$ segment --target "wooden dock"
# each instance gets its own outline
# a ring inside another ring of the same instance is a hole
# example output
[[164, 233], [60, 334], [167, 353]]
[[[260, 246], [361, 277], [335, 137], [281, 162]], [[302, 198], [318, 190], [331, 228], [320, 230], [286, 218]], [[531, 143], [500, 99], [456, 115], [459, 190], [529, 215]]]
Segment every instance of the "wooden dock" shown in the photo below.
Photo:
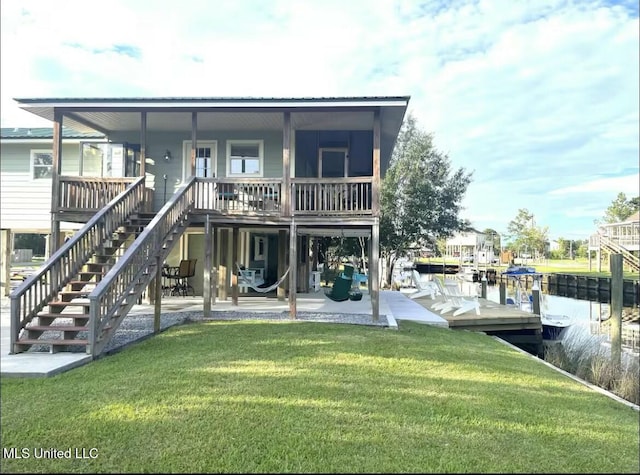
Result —
[[444, 314], [433, 308], [435, 304], [441, 301], [439, 298], [433, 299], [424, 297], [413, 300], [423, 307], [447, 320], [450, 328], [456, 330], [464, 330], [481, 332], [501, 338], [533, 354], [541, 356], [543, 351], [541, 316], [512, 307], [501, 305], [495, 302], [482, 298], [478, 298], [480, 305], [480, 316], [472, 310], [461, 315], [455, 316], [450, 311]]

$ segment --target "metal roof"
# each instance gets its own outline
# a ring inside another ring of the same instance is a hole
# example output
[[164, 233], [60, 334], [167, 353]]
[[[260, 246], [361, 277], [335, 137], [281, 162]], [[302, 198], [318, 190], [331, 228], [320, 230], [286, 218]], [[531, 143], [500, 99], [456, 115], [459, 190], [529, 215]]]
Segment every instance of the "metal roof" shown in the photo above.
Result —
[[23, 104], [48, 103], [52, 105], [59, 105], [64, 103], [73, 104], [102, 103], [100, 104], [158, 103], [172, 104], [179, 103], [191, 104], [206, 103], [220, 103], [224, 104], [237, 103], [243, 104], [254, 103], [260, 103], [267, 105], [286, 103], [315, 103], [319, 105], [329, 103], [355, 103], [401, 101], [408, 103], [410, 96], [347, 96], [317, 97], [288, 97], [284, 98], [270, 97], [191, 97], [177, 96], [175, 97], [116, 97], [108, 98], [102, 97], [68, 98], [14, 98], [18, 103]]
[[[14, 127], [16, 128], [0, 128], [0, 138], [5, 139], [53, 139], [53, 128], [49, 127], [25, 128]], [[82, 132], [63, 126], [62, 133], [63, 138], [104, 138], [103, 134], [92, 132]]]

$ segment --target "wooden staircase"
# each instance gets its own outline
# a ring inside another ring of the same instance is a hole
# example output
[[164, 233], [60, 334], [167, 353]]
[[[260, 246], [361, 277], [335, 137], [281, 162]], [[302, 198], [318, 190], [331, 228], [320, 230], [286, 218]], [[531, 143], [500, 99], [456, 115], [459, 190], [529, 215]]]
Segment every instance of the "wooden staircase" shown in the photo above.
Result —
[[640, 258], [629, 251], [615, 242], [604, 236], [600, 236], [600, 247], [610, 254], [622, 254], [623, 263], [632, 271], [640, 272]]
[[195, 176], [183, 184], [156, 214], [146, 214], [141, 212], [145, 204], [145, 177], [140, 177], [124, 191], [101, 209], [36, 271], [31, 275], [10, 294], [11, 303], [10, 354], [32, 351], [85, 351], [95, 359], [103, 352], [124, 319], [154, 278], [160, 278], [160, 267], [189, 225], [194, 203]]
[[[133, 215], [99, 247], [95, 254], [91, 256], [74, 278], [69, 281], [64, 289], [60, 291], [56, 297], [48, 302], [48, 304], [22, 331], [15, 346], [15, 352], [29, 351], [42, 351], [47, 350], [52, 353], [63, 351], [85, 351], [88, 344], [87, 332], [89, 331], [90, 311], [89, 295], [135, 240], [149, 222], [154, 218], [155, 214], [139, 212]], [[108, 332], [111, 328], [107, 325], [103, 330]]]

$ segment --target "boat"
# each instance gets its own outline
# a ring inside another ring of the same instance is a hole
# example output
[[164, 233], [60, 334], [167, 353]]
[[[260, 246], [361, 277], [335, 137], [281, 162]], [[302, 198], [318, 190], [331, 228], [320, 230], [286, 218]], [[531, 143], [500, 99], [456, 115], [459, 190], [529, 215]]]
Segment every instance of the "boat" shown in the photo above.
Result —
[[[511, 305], [528, 312], [533, 312], [533, 295], [526, 290], [525, 281], [520, 277], [525, 276], [533, 276], [533, 288], [540, 288], [539, 282], [543, 274], [539, 272], [533, 267], [511, 266], [501, 274], [513, 279], [517, 283], [515, 295], [515, 299], [510, 297], [506, 299], [507, 305]], [[573, 324], [572, 320], [569, 316], [561, 314], [549, 314], [542, 309], [543, 306], [541, 301], [540, 315], [543, 340], [557, 340], [561, 338], [562, 332]], [[541, 300], [544, 295], [540, 294]]]

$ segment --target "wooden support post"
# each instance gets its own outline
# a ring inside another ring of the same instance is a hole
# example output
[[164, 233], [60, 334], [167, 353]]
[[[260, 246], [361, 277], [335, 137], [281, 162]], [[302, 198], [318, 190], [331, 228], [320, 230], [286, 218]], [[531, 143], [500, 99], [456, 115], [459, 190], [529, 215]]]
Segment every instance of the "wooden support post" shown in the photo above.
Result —
[[297, 266], [298, 262], [297, 255], [297, 231], [293, 218], [290, 225], [289, 238], [289, 298], [290, 318], [295, 319], [297, 316], [296, 300], [297, 282]]
[[379, 242], [379, 223], [378, 218], [372, 227], [371, 242], [371, 261], [369, 264], [369, 270], [370, 274], [369, 276], [371, 292], [372, 317], [374, 322], [379, 322]]
[[11, 267], [11, 261], [13, 237], [12, 231], [9, 229], [1, 229], [2, 234], [0, 238], [1, 246], [0, 245], [1, 251], [1, 272], [0, 277], [2, 281], [2, 295], [6, 297], [10, 295], [11, 285], [10, 281], [11, 273], [10, 271]]
[[[278, 230], [278, 280], [283, 275], [286, 269], [287, 265], [286, 259], [287, 253], [286, 230]], [[283, 279], [282, 283], [278, 286], [277, 291], [277, 296], [278, 300], [283, 301], [285, 300], [287, 284], [286, 285], [287, 280]]]
[[154, 290], [155, 290], [153, 298], [154, 300], [154, 334], [160, 333], [161, 323], [161, 313], [162, 291], [162, 264], [163, 266], [162, 258], [159, 253], [156, 257], [156, 274], [154, 280]]
[[232, 305], [237, 306], [238, 304], [239, 291], [238, 284], [238, 267], [237, 269], [238, 257], [239, 233], [239, 228], [234, 225], [232, 233], [232, 252], [231, 275]]
[[499, 303], [502, 305], [506, 305], [506, 283], [501, 281], [499, 284]]
[[210, 318], [211, 314], [211, 279], [212, 257], [212, 229], [210, 215], [207, 213], [205, 220], [204, 238], [205, 242], [204, 268], [203, 285], [203, 314], [204, 318]]
[[540, 289], [538, 289], [536, 285], [532, 290], [532, 306], [533, 314], [537, 315], [541, 315], [540, 302]]
[[[139, 176], [145, 176], [146, 172], [146, 147], [147, 139], [146, 141], [147, 127], [147, 112], [142, 110], [141, 115], [140, 140], [140, 161]], [[153, 209], [152, 205], [149, 209]]]
[[380, 155], [381, 133], [380, 110], [376, 109], [374, 112], [373, 123], [373, 170], [372, 177], [373, 175], [372, 188], [372, 215], [376, 218], [380, 216], [380, 182], [381, 178], [380, 171]]
[[622, 254], [610, 254], [611, 287], [610, 312], [611, 310], [610, 323], [611, 353], [611, 361], [615, 368], [619, 368], [621, 364], [622, 343], [621, 339], [622, 329], [623, 288], [623, 263]]
[[61, 174], [62, 133], [63, 119], [63, 115], [59, 110], [55, 109], [54, 114], [52, 154], [52, 187], [51, 210], [51, 237], [50, 248], [52, 256], [60, 247], [61, 243], [60, 221], [58, 217], [59, 208], [61, 199], [59, 178]]
[[283, 175], [282, 204], [283, 208], [282, 213], [283, 216], [292, 216], [291, 190], [290, 181], [291, 175], [290, 153], [291, 145], [291, 123], [290, 112], [286, 111], [283, 118]]
[[197, 112], [192, 112], [192, 124], [191, 143], [190, 166], [191, 173], [190, 174], [191, 176], [195, 175], [196, 147], [197, 149]]
[[486, 299], [487, 297], [487, 280], [486, 275], [482, 277], [481, 282], [481, 298]]

